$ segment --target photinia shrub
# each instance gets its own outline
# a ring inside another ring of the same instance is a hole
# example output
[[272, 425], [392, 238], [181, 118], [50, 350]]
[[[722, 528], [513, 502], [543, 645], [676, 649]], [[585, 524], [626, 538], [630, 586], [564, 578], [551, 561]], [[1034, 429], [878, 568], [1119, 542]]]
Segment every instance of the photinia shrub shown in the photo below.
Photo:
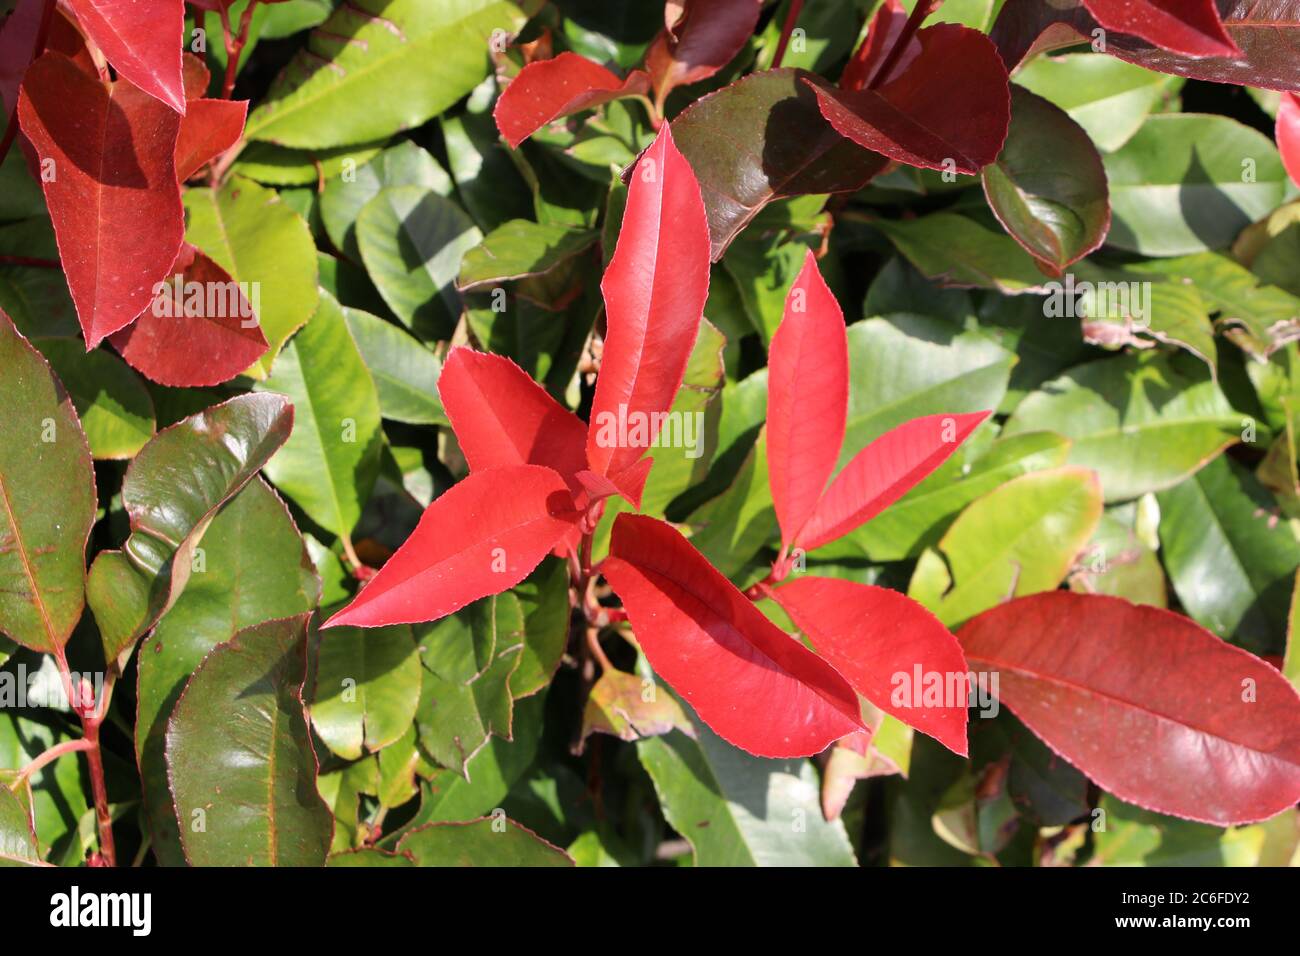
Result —
[[1300, 860], [1300, 666], [1294, 646], [1300, 578], [1300, 358], [1300, 2], [1048, 0], [669, 0], [663, 7], [538, 0], [0, 0], [0, 594], [0, 861], [25, 865], [926, 865], [1280, 864]]

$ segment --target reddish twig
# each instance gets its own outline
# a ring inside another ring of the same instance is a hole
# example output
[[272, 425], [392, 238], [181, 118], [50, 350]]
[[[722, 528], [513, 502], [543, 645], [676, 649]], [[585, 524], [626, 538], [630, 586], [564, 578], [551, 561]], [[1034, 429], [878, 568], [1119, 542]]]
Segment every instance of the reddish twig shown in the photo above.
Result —
[[257, 0], [251, 0], [243, 12], [237, 33], [233, 33], [228, 11], [224, 6], [220, 8], [219, 15], [222, 23], [227, 61], [222, 98], [231, 100], [236, 80], [240, 60], [250, 32], [252, 16], [257, 4]]
[[21, 784], [48, 764], [67, 754], [91, 749], [93, 745], [88, 739], [83, 738], [66, 741], [51, 747], [39, 755], [20, 770], [15, 779], [9, 786], [11, 790], [15, 789]]
[[74, 687], [71, 673], [63, 648], [58, 647], [54, 654], [66, 697], [82, 724], [84, 746], [77, 748], [85, 751], [89, 768], [99, 834], [99, 856], [105, 866], [116, 866], [115, 843], [112, 828], [112, 818], [108, 799], [100, 741], [100, 728], [107, 712], [117, 674], [110, 666], [105, 682], [102, 697], [90, 706], [82, 687]]
[[804, 0], [792, 0], [772, 62], [771, 69], [776, 69], [780, 68], [792, 34], [802, 9]]
[[[890, 73], [906, 49], [911, 39], [920, 28], [924, 20], [941, 4], [942, 0], [919, 0], [895, 42], [867, 85], [867, 89], [873, 89], [880, 85]], [[855, 54], [855, 61], [858, 57], [865, 56], [864, 51], [868, 49], [870, 36], [868, 36]]]

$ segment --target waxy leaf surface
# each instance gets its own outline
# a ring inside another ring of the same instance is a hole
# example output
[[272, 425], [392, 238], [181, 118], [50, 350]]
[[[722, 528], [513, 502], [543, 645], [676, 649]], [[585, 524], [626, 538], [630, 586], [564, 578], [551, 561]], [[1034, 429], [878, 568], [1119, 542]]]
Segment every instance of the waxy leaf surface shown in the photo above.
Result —
[[656, 96], [661, 103], [674, 87], [704, 80], [718, 72], [740, 52], [754, 30], [763, 5], [761, 0], [676, 0], [665, 5], [665, 28], [646, 51], [646, 65], [652, 78]]
[[1232, 56], [1240, 52], [1226, 32], [1213, 0], [1084, 0], [1085, 6], [1105, 29], [1137, 36], [1171, 52], [1193, 57]]
[[186, 114], [186, 100], [182, 72], [182, 45], [184, 38], [184, 0], [67, 0], [81, 27], [105, 56], [118, 74], [180, 114]]
[[649, 88], [649, 77], [641, 71], [634, 71], [623, 80], [607, 69], [575, 53], [563, 52], [553, 58], [530, 63], [513, 79], [498, 99], [493, 114], [501, 134], [513, 148], [518, 148], [523, 141], [552, 120], [578, 112], [624, 96], [646, 93]]

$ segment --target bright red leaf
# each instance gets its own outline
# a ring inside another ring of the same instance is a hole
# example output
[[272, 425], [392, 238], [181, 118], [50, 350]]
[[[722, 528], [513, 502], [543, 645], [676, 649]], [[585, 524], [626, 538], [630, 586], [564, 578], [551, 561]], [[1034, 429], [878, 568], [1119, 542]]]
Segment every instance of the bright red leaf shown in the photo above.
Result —
[[182, 53], [184, 26], [184, 0], [66, 0], [85, 32], [100, 49], [119, 75], [181, 114], [187, 112], [182, 75]]
[[43, 186], [67, 280], [89, 349], [130, 322], [153, 301], [155, 284], [167, 277], [183, 241], [184, 219], [173, 159], [181, 116], [123, 79], [109, 86], [86, 74], [61, 53], [47, 53], [30, 66], [20, 94], [19, 114], [23, 131], [43, 163], [51, 163], [52, 176], [43, 176]]
[[708, 293], [710, 240], [702, 198], [693, 170], [674, 145], [670, 126], [666, 123], [633, 170], [623, 221], [615, 252], [602, 280], [607, 330], [587, 438], [587, 457], [592, 471], [609, 478], [629, 500], [638, 505], [650, 459], [642, 461], [643, 452], [652, 444], [680, 386], [698, 331]]
[[325, 626], [347, 625], [369, 627], [437, 620], [479, 599], [509, 589], [527, 577], [560, 540], [568, 535], [581, 517], [560, 474], [538, 465], [517, 465], [473, 473], [435, 499], [425, 511], [413, 533], [348, 606], [329, 619]]
[[1225, 30], [1213, 0], [1083, 0], [1084, 4], [1101, 26], [1109, 30], [1135, 35], [1167, 50], [1194, 57], [1215, 56], [1233, 56], [1240, 52]]
[[735, 57], [748, 41], [756, 26], [762, 7], [762, 0], [669, 0], [665, 6], [665, 28], [650, 45], [644, 59], [660, 104], [675, 87], [700, 81], [714, 75]]
[[1124, 800], [1155, 811], [1222, 826], [1267, 819], [1300, 801], [1300, 696], [1278, 671], [1246, 651], [1228, 644], [1181, 615], [1111, 597], [1054, 591], [1013, 600], [978, 615], [957, 634], [973, 671], [998, 673], [998, 697], [1038, 736], [1107, 791]]
[[586, 468], [586, 425], [542, 388], [509, 358], [461, 347], [451, 350], [438, 381], [440, 398], [471, 470], [478, 471], [520, 464], [542, 465], [559, 473], [576, 494], [580, 486], [575, 475]]
[[963, 757], [967, 754], [968, 667], [957, 639], [924, 607], [900, 592], [844, 580], [798, 575], [771, 593], [811, 641], [818, 654], [834, 666], [856, 691], [884, 711], [932, 737]]
[[497, 101], [494, 114], [499, 131], [514, 149], [540, 128], [554, 120], [626, 96], [646, 93], [649, 88], [649, 76], [642, 71], [634, 71], [625, 79], [621, 79], [609, 70], [575, 53], [564, 52], [554, 58], [530, 63], [511, 81]]
[[1300, 186], [1300, 96], [1295, 93], [1282, 93], [1276, 123], [1276, 139], [1283, 162], [1293, 182]]
[[248, 102], [206, 98], [206, 93], [210, 85], [210, 72], [199, 57], [186, 53], [183, 62], [184, 89], [187, 100], [187, 114], [182, 120], [176, 150], [177, 175], [180, 182], [185, 182], [203, 167], [237, 143], [242, 136], [248, 108]]
[[844, 435], [847, 410], [849, 372], [846, 329], [841, 309], [819, 272], [814, 255], [809, 251], [802, 269], [787, 295], [783, 320], [773, 336], [769, 350], [767, 429], [770, 486], [784, 546], [790, 545], [812, 515], [838, 460]]
[[997, 157], [1007, 134], [1010, 117], [1010, 98], [1007, 71], [995, 47], [983, 33], [955, 24], [941, 24], [918, 31], [912, 40], [919, 46], [913, 57], [887, 81], [872, 89], [843, 90], [805, 80], [816, 91], [823, 116], [843, 135], [859, 145], [914, 166], [974, 174]]
[[937, 414], [912, 420], [887, 432], [859, 452], [836, 477], [819, 502], [814, 513], [798, 534], [798, 543], [809, 552], [846, 534], [887, 508], [943, 463], [991, 412], [984, 411], [970, 414]]
[[615, 522], [608, 556], [601, 570], [623, 602], [641, 648], [657, 674], [664, 678], [718, 735], [752, 754], [777, 758], [806, 756], [819, 752], [839, 738], [863, 727], [857, 697], [845, 679], [829, 664], [771, 622], [670, 525], [653, 518], [622, 513]]
[[113, 334], [108, 340], [129, 364], [151, 380], [172, 387], [211, 386], [227, 382], [251, 366], [269, 348], [252, 306], [241, 288], [224, 269], [195, 247], [184, 244], [160, 295], [131, 325]]

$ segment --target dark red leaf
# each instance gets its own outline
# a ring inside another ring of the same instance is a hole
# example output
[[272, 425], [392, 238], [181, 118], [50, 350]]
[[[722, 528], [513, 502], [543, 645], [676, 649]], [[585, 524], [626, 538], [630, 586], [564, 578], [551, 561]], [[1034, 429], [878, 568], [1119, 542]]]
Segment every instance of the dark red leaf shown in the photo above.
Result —
[[609, 70], [575, 53], [564, 52], [552, 59], [536, 61], [527, 65], [509, 84], [498, 100], [493, 113], [498, 129], [513, 149], [550, 121], [626, 96], [646, 93], [649, 88], [649, 76], [642, 71], [634, 71], [625, 79], [621, 79]]
[[821, 656], [834, 666], [856, 691], [884, 711], [932, 737], [963, 757], [967, 754], [968, 667], [957, 639], [923, 606], [899, 592], [846, 580], [799, 576], [771, 592]]
[[784, 547], [791, 544], [812, 515], [835, 468], [843, 441], [847, 413], [849, 372], [846, 328], [840, 307], [821, 276], [814, 255], [809, 250], [803, 268], [788, 292], [783, 319], [772, 339], [769, 351], [767, 422], [769, 481]]
[[1107, 596], [1054, 591], [1009, 601], [976, 617], [957, 633], [973, 671], [998, 673], [998, 697], [1049, 746], [1115, 796], [1148, 809], [1222, 826], [1267, 819], [1300, 801], [1300, 695], [1277, 670], [1242, 649], [1228, 644], [1181, 615]]
[[[842, 89], [855, 90], [878, 84], [873, 84], [877, 73], [900, 36], [910, 16], [902, 6], [900, 0], [885, 0], [874, 16], [865, 39], [844, 71], [839, 84]], [[919, 42], [913, 37], [909, 44], [909, 49], [897, 59], [891, 73], [896, 74], [919, 49]]]
[[914, 419], [885, 433], [859, 452], [836, 477], [797, 538], [801, 547], [811, 551], [850, 532], [888, 507], [943, 463], [991, 412], [984, 411], [965, 414], [938, 414]]
[[43, 163], [51, 164], [43, 186], [65, 272], [88, 347], [93, 348], [105, 337], [128, 324], [152, 302], [156, 284], [166, 278], [183, 241], [184, 218], [173, 158], [181, 116], [123, 79], [109, 86], [82, 72], [73, 62], [59, 53], [47, 53], [30, 66], [20, 94], [19, 114], [23, 131]]
[[176, 149], [177, 180], [184, 182], [215, 158], [237, 143], [242, 135], [249, 102], [201, 98], [188, 101], [188, 111], [182, 121]]
[[666, 25], [647, 50], [645, 61], [658, 100], [661, 104], [674, 87], [701, 81], [715, 74], [738, 54], [754, 32], [762, 6], [762, 0], [668, 0], [665, 6]]
[[751, 754], [777, 758], [807, 756], [819, 752], [839, 738], [863, 727], [858, 700], [851, 687], [835, 669], [771, 622], [670, 525], [653, 518], [622, 513], [615, 521], [609, 555], [601, 570], [624, 603], [638, 643], [657, 674], [664, 678], [718, 735]]
[[1283, 162], [1293, 182], [1300, 186], [1300, 96], [1294, 93], [1283, 93], [1278, 109], [1276, 127], [1276, 139]]
[[527, 577], [558, 542], [568, 535], [581, 517], [560, 474], [538, 465], [517, 465], [473, 473], [434, 500], [426, 510], [412, 534], [350, 604], [324, 624], [369, 627], [437, 620], [479, 599], [509, 589]]
[[451, 350], [437, 384], [442, 403], [471, 470], [479, 471], [519, 464], [541, 465], [560, 473], [575, 494], [580, 487], [575, 475], [586, 468], [586, 424], [559, 403], [509, 358], [461, 347]]
[[172, 387], [211, 386], [227, 382], [254, 364], [268, 348], [253, 308], [240, 287], [224, 269], [192, 245], [184, 244], [161, 293], [131, 325], [113, 334], [108, 340], [129, 364], [151, 380]]
[[0, 99], [3, 103], [6, 122], [15, 109], [20, 85], [27, 69], [39, 51], [36, 48], [39, 39], [44, 3], [27, 2], [19, 4], [0, 25]]
[[586, 448], [591, 470], [610, 479], [631, 502], [638, 504], [649, 465], [641, 462], [645, 450], [653, 443], [661, 423], [658, 416], [672, 406], [697, 336], [709, 285], [709, 231], [699, 187], [691, 167], [675, 146], [670, 126], [666, 123], [634, 168], [618, 242], [602, 282], [607, 326], [601, 369], [595, 393]]
[[1007, 72], [989, 39], [977, 31], [954, 24], [941, 24], [918, 31], [913, 38], [920, 47], [904, 67], [875, 89], [844, 90], [813, 83], [823, 115], [839, 132], [859, 145], [911, 165], [974, 174], [996, 158], [1006, 137], [1010, 116], [1010, 97]]
[[100, 49], [119, 75], [181, 114], [187, 112], [182, 73], [182, 53], [184, 26], [184, 0], [65, 0], [85, 32]]
[[1224, 28], [1213, 0], [1084, 0], [1085, 5], [1102, 27], [1139, 37], [1167, 50], [1195, 57], [1216, 56], [1234, 56], [1239, 52]]

